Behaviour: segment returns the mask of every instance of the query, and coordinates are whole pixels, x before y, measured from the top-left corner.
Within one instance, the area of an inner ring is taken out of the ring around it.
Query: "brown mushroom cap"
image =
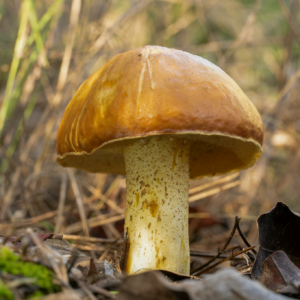
[[[91,172],[125,174],[125,170],[123,150],[125,145],[137,139],[153,136],[164,136],[192,140],[190,159],[190,178],[227,173],[252,166],[262,153],[263,125],[261,118],[255,107],[232,78],[218,67],[203,58],[182,51],[156,46],[144,46],[115,56],[83,83],[67,107],[60,126],[57,139],[57,162],[65,167],[71,167]]]

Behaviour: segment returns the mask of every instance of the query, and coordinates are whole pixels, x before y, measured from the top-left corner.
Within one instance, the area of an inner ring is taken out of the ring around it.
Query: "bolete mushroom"
[[[122,174],[126,175],[127,192],[125,226],[125,231],[130,245],[126,267],[128,274],[147,269],[162,269],[189,275],[188,200],[189,178],[218,175],[248,168],[253,165],[262,153],[263,125],[260,116],[255,107],[234,81],[218,67],[203,58],[182,51],[156,46],[146,46],[115,56],[83,83],[67,107],[60,126],[57,139],[57,162],[65,167],[71,167],[91,172]]]

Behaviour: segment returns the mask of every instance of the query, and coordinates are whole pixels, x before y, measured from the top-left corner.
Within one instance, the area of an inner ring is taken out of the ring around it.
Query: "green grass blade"
[[[6,154],[10,157],[12,156],[15,150],[23,132],[23,124],[24,120],[28,120],[35,106],[37,100],[37,96],[33,97],[32,97],[27,106],[24,112],[24,116],[19,122],[18,126],[11,142],[7,150]],[[2,165],[1,163],[0,173],[3,174],[7,171],[8,166],[8,162],[7,160],[3,160]]]
[[[32,68],[38,57],[38,53],[36,49],[33,49],[33,50],[30,55],[29,59],[23,60],[23,61],[20,68],[19,69],[16,81],[17,82],[10,100],[9,105],[7,111],[7,118],[9,118],[13,112],[15,107],[17,104],[20,98],[23,88],[25,82]]]
[[[29,9],[27,4],[27,0],[23,0],[22,4],[20,9],[21,13],[20,23],[18,33],[14,50],[14,54],[9,74],[4,97],[1,107],[0,112],[0,138],[3,128],[6,117],[7,111],[11,97],[16,76],[19,65],[21,55],[23,50],[26,34],[26,30],[29,17]]]
[[[33,48],[29,58],[24,60],[18,72],[16,79],[17,83],[15,87],[8,106],[6,114],[6,119],[10,116],[18,102],[22,92],[23,86],[30,71],[33,65],[36,61],[38,57],[39,53],[36,48]],[[39,21],[38,24],[39,31],[42,31],[50,20],[55,19],[60,15],[59,10],[61,3],[65,0],[56,0],[49,8]],[[27,41],[24,51],[35,41],[33,32],[27,39]],[[41,35],[42,43],[46,40],[49,30],[45,30]]]
[[[28,2],[29,10],[29,20],[32,30],[34,37],[35,43],[39,53],[41,53],[42,57],[42,63],[44,66],[49,65],[46,55],[46,53],[43,45],[43,41],[41,36],[37,18],[35,6],[32,0],[25,0]]]
[[[3,1],[4,2],[0,2],[0,22],[5,11],[5,2]]]
[[[48,9],[38,22],[38,29],[40,32],[44,29],[47,24],[51,19],[57,12],[60,6],[64,1],[65,0],[56,0]],[[27,41],[27,47],[29,47],[35,40],[33,32],[28,38]]]

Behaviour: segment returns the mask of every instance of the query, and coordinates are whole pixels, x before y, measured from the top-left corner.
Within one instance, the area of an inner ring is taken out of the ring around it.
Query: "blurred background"
[[[190,225],[191,247],[200,250],[216,250],[228,237],[236,215],[242,217],[241,228],[251,244],[257,245],[257,231],[256,220],[259,215],[271,209],[277,201],[285,202],[295,211],[300,212],[300,49],[300,0],[131,0],[6,0],[0,0],[0,204],[0,235],[8,235],[10,229],[19,230],[28,226],[42,230],[68,234],[112,238],[122,238],[126,183],[124,177],[104,174],[89,174],[81,171],[64,169],[55,162],[56,152],[56,134],[65,108],[82,82],[114,55],[143,45],[159,45],[183,50],[204,57],[222,68],[238,83],[260,112],[265,125],[264,153],[255,166],[248,170],[225,176],[191,181],[190,198]],[[86,243],[77,247],[82,250],[105,250]]]

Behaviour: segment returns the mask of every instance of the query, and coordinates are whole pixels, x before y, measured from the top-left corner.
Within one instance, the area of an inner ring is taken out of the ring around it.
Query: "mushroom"
[[[86,171],[126,175],[126,205],[125,232],[129,245],[126,270],[130,274],[149,269],[162,269],[189,275],[188,200],[189,179],[224,174],[251,167],[262,153],[263,125],[259,114],[254,106],[233,79],[212,63],[200,57],[182,51],[156,46],[146,46],[117,55],[110,60],[83,83],[67,107],[58,132],[57,143],[57,162],[63,166],[81,169]]]

